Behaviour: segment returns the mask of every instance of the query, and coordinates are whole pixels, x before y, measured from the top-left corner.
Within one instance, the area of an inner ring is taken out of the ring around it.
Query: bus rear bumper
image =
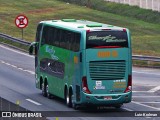
[[[121,94],[108,94],[110,95],[106,94],[100,95],[96,94],[98,95],[94,94],[87,94],[83,92],[81,95],[82,95],[81,103],[79,104],[85,104],[90,105],[88,104],[97,105],[115,105],[120,104],[127,103],[131,102],[132,96],[132,92],[123,93]]]

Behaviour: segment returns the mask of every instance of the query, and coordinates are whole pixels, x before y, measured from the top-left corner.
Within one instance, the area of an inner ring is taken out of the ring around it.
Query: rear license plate
[[[112,100],[112,96],[104,96],[104,100]]]

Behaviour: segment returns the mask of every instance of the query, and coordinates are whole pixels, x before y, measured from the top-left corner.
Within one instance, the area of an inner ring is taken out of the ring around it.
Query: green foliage
[[[160,24],[160,13],[156,11],[148,10],[140,8],[137,6],[131,6],[123,4],[108,2],[107,2],[103,0],[61,0],[59,1],[63,1],[76,4],[83,6],[86,6],[93,9],[98,10],[105,12],[107,12],[120,15],[131,17],[142,20],[148,22],[159,24]]]
[[[77,4],[82,5],[80,6],[74,4],[68,4],[68,0],[65,2],[60,1],[56,0],[7,0],[0,0],[0,21],[1,25],[0,28],[0,32],[5,33],[18,38],[21,38],[21,29],[17,28],[14,23],[15,17],[20,14],[24,14],[29,18],[29,22],[28,26],[24,29],[24,39],[28,41],[34,41],[36,33],[36,29],[37,25],[40,21],[47,20],[62,19],[66,18],[79,19],[85,19],[87,20],[100,22],[117,26],[129,28],[131,32],[132,37],[132,41],[133,53],[136,54],[151,55],[160,56],[160,42],[159,44],[160,36],[160,24],[148,22],[143,21],[132,17],[128,17],[125,15],[120,15],[117,13],[113,14],[110,12],[105,12],[105,9],[110,9],[114,8],[113,12],[114,11],[121,12],[126,12],[128,11],[123,11],[120,4],[115,10],[113,3],[104,2],[109,6],[105,7],[102,0],[96,0],[91,5],[92,0],[77,0],[80,1],[74,0],[70,0],[69,3],[73,1]],[[131,10],[128,13],[132,15],[135,13]],[[91,7],[95,9],[96,9],[97,6],[99,10],[95,10],[88,8]],[[144,14],[150,14],[151,10],[149,13],[145,10]],[[139,11],[139,7],[135,7],[137,8],[133,10],[135,10]],[[154,18],[155,22],[158,18]],[[130,10],[132,7],[128,6]],[[101,11],[103,10],[104,12]]]

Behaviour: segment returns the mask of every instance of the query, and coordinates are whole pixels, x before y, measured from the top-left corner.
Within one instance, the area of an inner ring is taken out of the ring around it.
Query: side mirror
[[[30,46],[29,47],[29,55],[36,55],[37,53],[38,42],[32,42]]]

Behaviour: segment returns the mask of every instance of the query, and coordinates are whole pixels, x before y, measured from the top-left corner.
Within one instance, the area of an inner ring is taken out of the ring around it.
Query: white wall
[[[142,8],[149,9],[151,9],[155,11],[159,11],[160,13],[160,0],[106,0],[104,1],[118,2],[119,3],[133,5],[138,6]]]

